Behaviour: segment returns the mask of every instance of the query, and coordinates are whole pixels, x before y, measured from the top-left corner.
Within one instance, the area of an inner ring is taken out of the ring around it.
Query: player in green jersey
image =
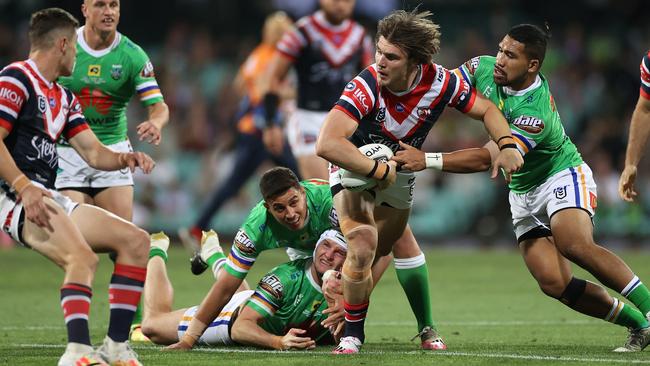
[[[195,336],[194,340],[198,344],[214,346],[240,344],[281,350],[314,348],[316,344],[333,344],[334,340],[329,328],[322,325],[327,316],[325,311],[333,302],[322,293],[323,275],[327,270],[339,270],[346,256],[347,245],[341,232],[329,229],[321,234],[313,251],[313,258],[302,258],[275,267],[262,278],[255,290],[237,292],[222,309],[217,317],[202,333]],[[163,233],[151,235],[151,249],[144,295],[145,313],[143,332],[156,344],[171,344],[183,338],[188,332],[188,326],[197,311],[197,306],[172,311],[173,297],[173,288],[168,278],[165,265],[169,240]],[[214,241],[218,244],[218,238],[214,230],[203,234],[202,242]]]
[[[592,218],[596,207],[596,187],[589,168],[583,161],[575,146],[565,133],[546,78],[540,72],[546,49],[548,33],[533,25],[524,24],[513,27],[499,44],[497,57],[483,56],[474,58],[455,70],[500,108],[511,126],[514,146],[524,155],[524,164],[521,170],[513,174],[510,184],[510,202],[514,228],[524,261],[543,292],[579,312],[628,327],[630,334],[624,346],[617,348],[616,352],[642,351],[650,341],[650,328],[646,317],[650,316],[650,291],[618,256],[594,242]],[[447,154],[425,153],[404,144],[405,150],[398,152],[395,160],[408,170],[421,170],[427,167],[456,172],[486,169],[490,164],[490,153],[497,149],[492,141],[484,149],[475,149]],[[573,276],[570,262],[577,264],[592,274],[603,284],[621,294],[636,306],[638,310],[611,296],[602,286]]]
[[[131,148],[127,135],[126,107],[129,101],[136,93],[148,112],[148,119],[137,126],[139,139],[158,145],[161,137],[160,130],[168,121],[169,113],[155,78],[152,64],[143,50],[117,30],[120,14],[120,0],[83,0],[82,11],[85,18],[85,25],[78,29],[77,56],[72,76],[59,78],[60,83],[73,91],[81,103],[84,115],[93,131],[104,144],[117,151],[128,152]],[[133,179],[129,171],[100,172],[87,166],[66,142],[57,148],[60,156],[56,184],[57,189],[77,202],[93,204],[108,210],[131,222],[133,203]]]

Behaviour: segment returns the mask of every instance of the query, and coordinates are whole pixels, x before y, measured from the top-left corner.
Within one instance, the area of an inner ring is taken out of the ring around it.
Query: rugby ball
[[[374,188],[377,184],[376,180],[341,168],[339,171],[341,184],[346,189],[356,192]],[[376,143],[361,146],[359,149],[360,152],[370,159],[386,163],[393,157],[393,153],[391,149],[385,145]]]

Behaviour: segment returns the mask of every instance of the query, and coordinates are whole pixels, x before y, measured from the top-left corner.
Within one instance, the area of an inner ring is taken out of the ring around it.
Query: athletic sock
[[[220,269],[226,263],[226,257],[220,245],[218,235],[212,230],[202,233],[201,246],[201,257],[208,265],[212,271],[215,279],[217,279],[217,275]]]
[[[648,321],[642,313],[636,309],[615,298],[610,312],[607,315],[604,320],[629,328],[638,329],[648,327]]]
[[[152,257],[158,256],[162,258],[166,263],[168,258],[168,257],[167,253],[163,250],[157,247],[152,246],[150,249],[149,254],[149,259],[154,258]]]
[[[149,259],[153,258],[154,256],[158,256],[162,258],[167,263],[168,256],[167,252],[169,245],[169,238],[163,232],[159,232],[150,235],[150,244]]]
[[[345,300],[343,301],[345,317],[345,328],[343,336],[352,336],[358,338],[363,344],[365,339],[364,325],[369,303],[367,302],[360,304],[348,304]]]
[[[215,280],[217,277],[217,275],[220,269],[226,262],[226,257],[223,252],[218,252],[213,254],[207,259],[207,263],[210,267],[213,273]]]
[[[625,296],[631,302],[648,318],[650,315],[650,292],[637,276],[634,276],[632,280],[628,284],[621,292],[621,295]]]
[[[61,300],[61,306],[63,310],[68,336],[68,342],[78,343],[91,346],[89,333],[88,320],[92,291],[90,287],[81,284],[73,283],[66,283],[60,288]]]
[[[146,277],[146,268],[125,265],[116,263],[109,287],[110,321],[109,319],[108,335],[114,342],[125,342],[128,338],[130,329],[143,289],[144,281]]]
[[[436,329],[433,317],[430,297],[429,280],[428,270],[424,254],[422,253],[418,256],[411,258],[394,259],[394,265],[398,279],[406,295],[417,321],[418,327],[418,333],[425,327],[429,326]]]

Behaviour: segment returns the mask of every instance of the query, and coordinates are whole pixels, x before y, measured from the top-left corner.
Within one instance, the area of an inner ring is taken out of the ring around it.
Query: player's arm
[[[232,340],[240,344],[280,350],[297,349],[311,349],[315,348],[315,341],[308,337],[300,336],[306,332],[304,329],[292,328],[283,336],[271,334],[265,330],[260,326],[265,321],[265,317],[249,306],[244,306],[232,327],[231,332]]]
[[[633,202],[637,194],[634,185],[637,173],[637,167],[643,155],[650,133],[650,99],[640,96],[632,115],[625,161],[625,166],[619,181],[619,194],[624,201]]]
[[[31,183],[31,181],[17,166],[3,140],[10,134],[8,130],[0,125],[0,162],[0,177],[11,185],[22,201],[25,212],[25,218],[33,222],[41,227],[52,229],[49,222],[49,208],[45,203],[43,197],[52,197],[49,192]]]
[[[282,97],[283,88],[282,83],[288,72],[293,62],[290,58],[276,52],[269,66],[267,78],[267,91],[263,94],[264,118],[266,126],[263,132],[263,141],[266,147],[272,154],[277,156],[281,155],[284,147],[284,137],[278,116],[278,110]]]
[[[127,168],[128,167],[133,173],[138,166],[143,172],[147,174],[151,172],[155,165],[154,161],[146,154],[141,152],[130,152],[126,153],[113,151],[101,143],[90,129],[85,129],[72,137],[68,140],[71,145],[90,166],[98,170],[111,171]]]
[[[161,138],[161,130],[169,122],[169,109],[164,101],[160,101],[147,106],[148,119],[137,126],[137,132],[140,142],[144,140],[155,145],[159,145]]]
[[[523,164],[523,157],[517,149],[508,123],[499,109],[488,99],[476,91],[476,98],[473,104],[466,114],[475,119],[483,120],[486,129],[494,141],[496,141],[500,151],[494,162],[492,169],[492,178],[496,177],[500,168],[504,171],[506,177],[506,181],[510,181],[511,174],[520,169]]]
[[[371,178],[381,180],[394,181],[396,172],[396,165],[394,162],[382,163],[372,160],[363,155],[348,139],[354,133],[358,126],[358,122],[352,118],[346,113],[334,107],[328,114],[325,120],[318,137],[316,148],[317,155],[325,159],[333,164],[355,173]]]
[[[426,153],[414,147],[400,141],[400,145],[403,150],[398,151],[392,160],[396,161],[400,165],[402,169],[413,171],[420,171],[426,169],[432,169],[455,173],[470,173],[486,171],[491,167],[491,160],[490,151],[485,148],[472,148],[459,150],[447,153],[436,153],[430,152]]]
[[[236,277],[224,270],[218,281],[213,284],[206,296],[205,296],[182,338],[176,343],[167,347],[170,349],[191,349],[210,323],[215,319],[234,294],[244,280]]]

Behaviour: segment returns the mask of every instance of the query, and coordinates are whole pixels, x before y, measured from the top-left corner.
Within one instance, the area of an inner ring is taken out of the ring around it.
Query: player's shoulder
[[[147,54],[141,46],[136,43],[127,36],[120,33],[120,41],[117,47],[119,51],[125,53],[131,57],[135,61],[139,63],[145,62],[148,58]]]
[[[11,63],[0,70],[0,76],[16,78],[21,81],[25,82],[28,81],[28,70],[26,61],[17,61],[12,63]]]

